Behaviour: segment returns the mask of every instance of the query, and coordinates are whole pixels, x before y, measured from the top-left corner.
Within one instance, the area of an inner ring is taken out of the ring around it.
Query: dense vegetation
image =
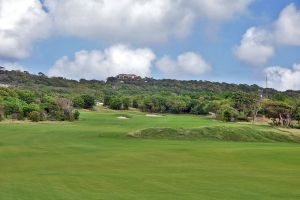
[[[62,97],[50,95],[44,93],[40,93],[27,90],[21,90],[13,88],[0,88],[0,121],[5,118],[9,118],[13,119],[22,120],[26,118],[34,122],[49,120],[56,121],[71,121],[79,119],[79,112],[73,109],[73,104],[71,100]]]
[[[9,85],[16,89],[5,89],[14,91],[17,94],[9,95],[0,95],[2,99],[0,105],[4,111],[4,116],[10,115],[15,118],[29,118],[35,122],[37,118],[37,113],[28,114],[34,111],[39,112],[42,120],[46,118],[60,120],[72,120],[76,118],[72,110],[73,106],[76,108],[92,109],[96,102],[103,102],[103,105],[115,110],[128,110],[131,106],[145,112],[166,113],[187,113],[199,115],[205,115],[210,114],[223,121],[251,121],[255,124],[257,116],[265,116],[272,120],[273,125],[288,126],[298,127],[300,123],[300,91],[293,91],[279,92],[272,89],[263,89],[256,85],[241,85],[222,83],[214,83],[207,81],[189,81],[167,80],[157,80],[150,78],[131,80],[120,80],[114,77],[109,77],[106,82],[94,80],[89,81],[82,79],[78,81],[65,79],[60,77],[56,77],[50,78],[43,74],[33,75],[26,72],[1,70],[0,73],[0,83]],[[62,104],[69,104],[69,111],[65,112]],[[57,110],[58,108],[61,112],[51,111],[52,109]],[[45,110],[48,117],[45,117]],[[16,105],[13,110],[13,105]]]

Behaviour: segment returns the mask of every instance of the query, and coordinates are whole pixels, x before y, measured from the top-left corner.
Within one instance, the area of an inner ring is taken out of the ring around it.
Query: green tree
[[[266,116],[267,117],[271,119],[272,119],[274,125],[289,126],[291,125],[292,119],[292,106],[286,103],[278,101],[273,101],[267,100],[263,102],[263,106]]]
[[[129,97],[123,97],[122,100],[122,105],[124,110],[128,110],[131,103],[131,101]]]
[[[81,98],[83,99],[84,103],[84,104],[83,108],[88,109],[92,109],[93,107],[94,105],[95,107],[95,98],[93,96],[89,95],[82,95]]]
[[[116,110],[121,110],[122,106],[122,100],[120,98],[114,97],[113,99],[112,97],[110,103],[109,108]]]
[[[40,110],[41,110],[39,105],[34,103],[29,103],[31,104],[25,104],[23,107],[23,111],[24,117],[27,117],[29,114],[30,113],[34,111],[40,112]]]
[[[237,110],[232,107],[224,105],[225,106],[223,106],[218,110],[217,115],[218,118],[227,122],[237,121],[236,120],[239,114]]]
[[[84,108],[85,104],[85,103],[84,99],[80,96],[77,96],[73,98],[73,104],[75,108]]]

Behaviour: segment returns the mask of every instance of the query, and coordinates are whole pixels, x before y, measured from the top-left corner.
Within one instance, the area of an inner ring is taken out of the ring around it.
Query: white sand
[[[119,118],[117,119],[128,120],[129,118],[122,116],[116,118]]]
[[[151,114],[146,114],[147,117],[163,117],[161,115]]]

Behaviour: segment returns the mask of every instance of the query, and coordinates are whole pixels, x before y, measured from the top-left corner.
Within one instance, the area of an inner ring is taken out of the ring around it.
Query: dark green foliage
[[[105,106],[109,106],[110,104],[110,102],[112,97],[111,96],[107,96],[107,94],[104,98],[103,106],[104,105]]]
[[[46,94],[42,94],[31,91],[25,90],[20,90],[13,88],[0,88],[0,91],[3,96],[0,97],[0,116],[20,120],[27,118],[33,121],[37,121],[37,112],[38,114],[38,121],[43,120],[63,120],[74,121],[73,106],[72,101],[66,98],[57,97]]]
[[[33,111],[28,114],[28,119],[32,121],[33,122],[39,122],[40,120],[40,113],[36,111]]]
[[[34,103],[32,103],[24,105],[23,110],[24,117],[27,117],[29,113],[33,112],[34,111],[40,112],[40,110],[41,110],[39,105]]]
[[[165,79],[163,80],[157,80],[150,78],[138,79],[134,80],[128,79],[120,80],[113,77],[108,78],[106,83],[102,81],[81,79],[80,81],[70,80],[60,77],[49,78],[44,74],[34,75],[17,71],[8,71],[2,70],[0,73],[0,82],[6,84],[17,85],[18,88],[0,88],[0,102],[4,107],[4,117],[23,119],[27,117],[30,112],[36,111],[41,113],[42,119],[59,120],[74,120],[73,106],[79,108],[92,109],[97,101],[103,102],[103,105],[116,110],[126,110],[130,107],[137,108],[144,112],[181,114],[188,113],[200,115],[205,115],[210,114],[213,116],[217,115],[219,119],[226,121],[231,121],[236,120],[247,121],[251,119],[255,123],[257,114],[265,115],[272,119],[275,125],[281,125],[290,126],[296,119],[300,124],[299,104],[294,103],[300,98],[300,92],[294,91],[279,92],[272,89],[268,89],[268,97],[274,101],[287,106],[278,106],[267,104],[262,104],[263,95],[266,91],[258,86],[254,85],[215,83],[207,81],[182,81]],[[72,99],[73,104],[66,107],[62,103],[71,103],[67,101],[57,102],[59,98],[68,99]]]
[[[264,102],[264,109],[266,116],[267,117],[273,120],[273,125],[289,126],[291,125],[292,117],[292,110],[293,110],[292,106],[287,104],[288,103],[276,101],[271,101],[269,100]]]
[[[84,103],[83,108],[88,109],[92,109],[93,107],[94,105],[95,107],[95,98],[93,96],[89,95],[82,95],[81,98],[83,99]]]
[[[3,107],[2,102],[0,98],[0,121],[3,121],[4,119],[4,105]]]
[[[114,97],[110,99],[110,100],[109,108],[116,110],[121,110],[122,108],[122,100],[120,98]]]
[[[122,107],[124,110],[128,110],[131,104],[131,101],[129,97],[123,97],[122,100]]]
[[[17,92],[19,99],[29,104],[34,102],[35,100],[35,96],[34,92],[26,90],[18,90]]]
[[[75,110],[74,113],[74,118],[75,120],[79,120],[80,112],[77,110]]]
[[[4,111],[5,116],[12,115],[13,115],[13,118],[20,118],[15,116],[23,116],[23,108],[26,104],[26,103],[16,98],[12,97],[6,97],[3,102],[5,113]]]
[[[73,98],[73,104],[75,108],[84,108],[85,104],[85,103],[84,99],[80,96],[77,96]]]
[[[222,106],[218,112],[217,115],[218,118],[227,122],[231,122],[236,121],[237,118],[239,114],[238,111],[233,108],[229,106]]]
[[[133,99],[132,104],[133,109],[134,108],[138,108],[139,106],[138,100],[137,99]]]
[[[297,120],[299,125],[300,125],[300,110],[298,107],[298,109],[294,115],[294,119]]]

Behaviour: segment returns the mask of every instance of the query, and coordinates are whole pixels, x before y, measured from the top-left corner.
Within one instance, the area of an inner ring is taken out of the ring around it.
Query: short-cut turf
[[[188,115],[168,115],[160,117],[148,117],[143,113],[133,112],[100,111],[102,112],[81,112],[81,121],[70,123],[44,123],[0,124],[0,200],[99,200],[103,199],[112,200],[118,199],[131,200],[155,199],[168,200],[185,199],[189,200],[210,199],[247,199],[251,200],[258,199],[268,200],[285,199],[300,199],[300,145],[295,143],[259,142],[233,142],[192,139],[187,140],[149,139],[128,137],[127,133],[148,128],[166,127],[187,129],[220,126],[230,127],[243,126],[250,130],[274,130],[267,126],[256,126],[217,122],[203,117]],[[120,120],[117,116],[127,116],[129,120]]]

